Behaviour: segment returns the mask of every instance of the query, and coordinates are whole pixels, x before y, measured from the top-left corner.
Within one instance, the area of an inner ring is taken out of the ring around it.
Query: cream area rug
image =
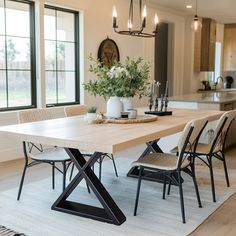
[[[6,226],[19,232],[23,232],[29,236],[111,236],[121,236],[125,235],[146,236],[167,236],[188,235],[197,227],[227,199],[236,191],[235,187],[226,188],[223,170],[220,165],[216,165],[215,172],[217,202],[213,204],[209,180],[209,169],[199,163],[197,166],[197,174],[200,192],[203,208],[198,208],[197,202],[194,189],[191,178],[186,175],[183,176],[185,181],[183,185],[186,217],[186,224],[182,224],[178,187],[172,186],[171,195],[166,197],[166,201],[162,199],[162,184],[158,183],[142,181],[141,192],[137,216],[133,217],[133,212],[137,183],[137,179],[125,177],[128,171],[131,163],[136,158],[122,158],[120,157],[115,159],[118,168],[119,178],[115,177],[113,166],[111,161],[107,161],[103,162],[102,179],[103,183],[118,205],[126,215],[127,219],[121,226],[117,226],[51,210],[51,206],[61,193],[61,175],[57,175],[57,185],[55,190],[51,190],[51,177],[46,177],[39,181],[24,185],[20,201],[16,201],[17,189],[12,189],[0,193],[0,224]],[[88,194],[85,183],[82,182],[75,190],[69,199],[100,206],[93,193]],[[30,178],[30,174],[25,177]]]

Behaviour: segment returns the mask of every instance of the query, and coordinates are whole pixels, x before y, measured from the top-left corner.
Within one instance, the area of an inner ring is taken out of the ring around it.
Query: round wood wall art
[[[102,64],[110,68],[113,66],[115,61],[119,61],[120,58],[119,53],[118,47],[114,40],[108,38],[104,40],[103,40],[100,45],[99,47],[98,54],[98,58]]]

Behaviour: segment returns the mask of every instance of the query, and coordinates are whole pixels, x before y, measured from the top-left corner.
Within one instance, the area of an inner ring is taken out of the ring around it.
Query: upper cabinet
[[[215,54],[216,34],[216,22],[214,19],[206,18],[202,18],[202,29],[200,32],[196,32],[195,34],[194,53],[194,71],[214,71],[215,63]]]
[[[223,64],[223,70],[225,71],[229,71],[236,70],[236,24],[225,24],[224,31],[224,54],[223,59],[224,57]]]

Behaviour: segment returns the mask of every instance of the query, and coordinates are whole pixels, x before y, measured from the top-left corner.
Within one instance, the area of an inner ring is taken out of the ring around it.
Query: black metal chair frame
[[[159,172],[164,176],[163,193],[162,198],[165,199],[166,189],[167,179],[169,179],[169,182],[173,183],[179,187],[180,200],[181,210],[182,220],[184,224],[186,221],[185,217],[184,200],[183,195],[182,182],[181,171],[183,171],[191,176],[193,180],[196,193],[197,197],[198,204],[201,209],[202,206],[200,196],[196,179],[195,174],[194,162],[194,158],[190,158],[190,162],[188,166],[184,168],[181,167],[183,162],[189,155],[184,151],[187,147],[191,149],[193,148],[189,142],[190,137],[194,128],[195,127],[191,127],[189,131],[185,141],[179,157],[179,162],[177,168],[174,170],[165,170],[140,166],[138,183],[135,204],[134,213],[134,217],[137,213],[137,210],[139,198],[142,177],[144,169],[147,169],[153,171]]]
[[[208,120],[204,125],[200,131],[198,135],[193,143],[193,148],[191,152],[189,150],[184,152],[187,153],[189,155],[189,159],[193,164],[192,169],[193,167],[194,174],[195,172],[195,161],[194,154],[196,151],[197,145],[201,136],[203,131],[208,123]],[[168,188],[167,195],[170,195],[170,192],[172,183],[170,180]],[[179,154],[177,151],[176,156],[180,155]]]
[[[56,160],[41,160],[34,158],[28,156],[27,146],[25,145],[28,145],[28,149],[30,153],[35,147],[39,152],[43,152],[43,148],[41,144],[39,144],[39,147],[33,143],[24,141],[23,144],[23,149],[25,160],[24,168],[23,171],[21,179],[17,197],[17,200],[20,200],[20,198],[26,173],[26,169],[34,166],[39,164],[46,163],[51,165],[52,167],[52,187],[54,190],[55,186],[55,169],[59,171],[63,176],[63,180],[62,189],[64,192],[66,185],[66,173],[71,163],[72,163],[69,156],[67,157],[69,158],[62,161]],[[62,170],[58,168],[55,164],[55,163],[59,163],[60,161],[62,165]]]
[[[215,188],[214,179],[213,169],[212,160],[214,157],[223,162],[224,169],[225,173],[226,182],[228,187],[230,186],[227,168],[224,152],[225,150],[225,146],[226,138],[233,120],[230,123],[225,133],[222,133],[224,126],[225,125],[228,118],[226,116],[225,119],[222,124],[212,143],[211,149],[210,149],[209,153],[205,154],[197,153],[195,151],[194,157],[199,159],[204,163],[206,164],[210,171],[210,175],[212,192],[213,202],[216,202]],[[222,149],[221,149],[216,152],[214,150],[216,146],[221,140],[222,144]],[[204,159],[200,156],[204,156],[202,155],[206,156],[206,159]]]

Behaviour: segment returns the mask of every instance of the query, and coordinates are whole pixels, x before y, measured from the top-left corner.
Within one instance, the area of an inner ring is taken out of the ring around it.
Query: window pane
[[[11,1],[6,1],[6,8],[7,6],[6,13],[6,19],[7,35],[16,36],[23,36],[28,37],[30,33],[30,24],[29,19],[30,21],[29,14],[29,4],[27,4]]]
[[[0,37],[0,69],[4,69],[6,68],[5,61],[5,37],[1,36]]]
[[[56,11],[51,9],[45,9],[44,24],[44,29],[45,39],[55,40],[56,38],[56,19],[55,15]]]
[[[53,104],[57,103],[57,95],[56,90],[57,92],[56,79],[56,73],[54,72],[46,72],[46,103],[49,104]]]
[[[0,69],[0,108],[3,108],[7,106],[6,88],[6,79],[5,74],[6,76],[6,71],[1,71]]]
[[[58,102],[60,103],[71,102],[75,102],[75,73],[73,72],[59,72],[58,75]]]
[[[74,43],[69,43],[57,42],[57,52],[58,66],[58,70],[75,70],[75,48]]]
[[[8,71],[8,89],[9,103],[9,107],[23,106],[27,106],[31,105],[31,77],[30,79],[31,74],[30,72],[22,71]]]
[[[75,14],[66,12],[58,11],[57,12],[57,40],[64,41],[69,41],[73,42],[75,41],[74,32],[75,27],[74,24],[74,15]]]
[[[2,0],[0,0],[0,35],[4,35],[5,33],[5,24],[4,9],[4,1]]]
[[[30,40],[25,38],[8,37],[7,40],[7,56],[8,68],[11,69],[30,69]]]
[[[56,70],[56,45],[55,47],[56,43],[55,42],[49,41],[46,40],[45,43],[45,70]]]

